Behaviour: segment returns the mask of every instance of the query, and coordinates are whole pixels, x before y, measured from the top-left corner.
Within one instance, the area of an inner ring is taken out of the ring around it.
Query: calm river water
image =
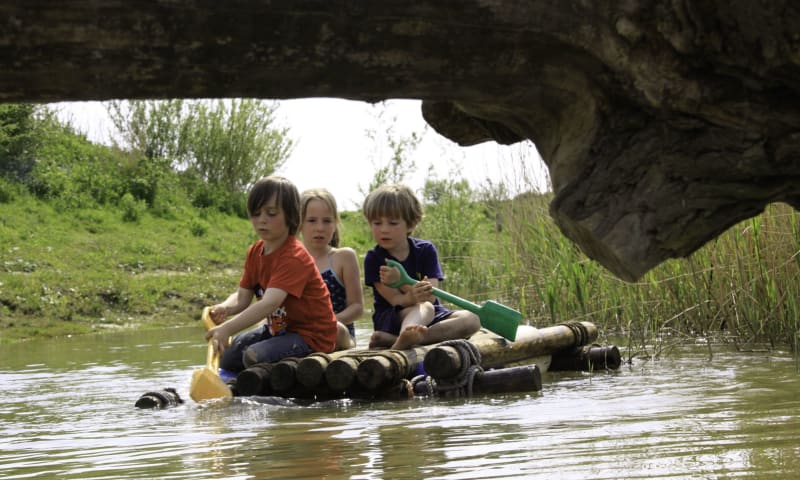
[[[485,479],[493,478],[560,479],[677,478],[797,478],[800,473],[800,377],[792,357],[784,352],[756,353],[726,353],[719,349],[710,361],[705,350],[688,351],[657,362],[636,362],[615,372],[545,374],[542,392],[453,401],[429,399],[372,403],[340,401],[301,406],[274,406],[238,399],[229,405],[199,406],[187,398],[191,372],[203,365],[206,351],[199,327],[141,333],[131,332],[40,341],[0,346],[0,478],[149,479],[179,478],[380,479]],[[188,400],[183,406],[158,411],[136,409],[133,404],[144,392],[173,386]]]

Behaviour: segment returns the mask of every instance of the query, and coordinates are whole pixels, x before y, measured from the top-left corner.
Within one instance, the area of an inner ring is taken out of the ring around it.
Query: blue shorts
[[[399,335],[402,324],[399,313],[404,307],[397,307],[385,309],[381,312],[376,312],[373,316],[373,326],[375,331],[381,331],[395,335]],[[433,325],[449,317],[453,312],[437,304],[435,308],[434,318],[428,326]]]
[[[267,362],[276,362],[287,357],[304,357],[313,352],[300,335],[291,331],[277,336],[271,336],[267,324],[234,337],[231,346],[226,349],[220,359],[220,368],[232,372],[239,372],[245,369],[244,360],[245,353],[250,350],[254,352],[258,363]]]

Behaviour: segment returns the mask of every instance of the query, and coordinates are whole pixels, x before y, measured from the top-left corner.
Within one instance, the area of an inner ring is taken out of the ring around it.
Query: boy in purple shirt
[[[363,212],[370,225],[372,233],[377,245],[367,253],[364,261],[365,273],[365,284],[373,288],[374,306],[373,321],[374,331],[369,344],[369,348],[388,347],[395,349],[405,349],[422,344],[430,344],[452,339],[467,338],[480,329],[480,320],[476,315],[465,310],[450,310],[444,307],[432,293],[432,287],[438,287],[439,282],[444,279],[435,246],[431,242],[409,236],[422,219],[423,211],[421,204],[409,187],[402,185],[384,185],[371,192],[364,201]],[[400,262],[411,277],[420,280],[414,286],[388,287],[400,279],[400,271],[385,264],[387,257]]]

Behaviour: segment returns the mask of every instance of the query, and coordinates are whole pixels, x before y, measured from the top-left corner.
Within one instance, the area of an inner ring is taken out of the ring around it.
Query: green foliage
[[[504,253],[497,257],[499,269],[489,269],[485,274],[487,279],[500,278],[501,292],[514,292],[508,301],[518,306],[530,323],[540,326],[571,320],[588,320],[596,323],[609,335],[615,334],[625,337],[633,354],[658,355],[673,343],[691,336],[747,344],[766,342],[770,344],[785,344],[798,333],[800,313],[796,299],[800,297],[800,267],[796,259],[800,250],[794,240],[799,215],[784,205],[772,205],[760,216],[737,225],[686,259],[668,261],[649,272],[640,282],[628,283],[618,280],[586,256],[561,234],[547,213],[551,195],[526,194],[506,203],[503,209],[504,229],[495,236]]]
[[[0,203],[9,203],[20,195],[21,193],[20,185],[17,183],[11,182],[1,176],[0,177]]]
[[[151,207],[155,205],[157,196],[165,183],[170,183],[173,188],[179,185],[192,194],[191,202],[195,207],[206,208],[213,207],[229,213],[243,213],[244,193],[257,179],[271,174],[283,165],[291,152],[293,142],[288,137],[288,129],[274,128],[277,104],[255,99],[234,99],[213,101],[151,100],[108,103],[107,110],[125,146],[133,158],[129,165],[132,180],[129,190],[138,198],[145,199]],[[180,182],[166,182],[165,173],[180,175]]]
[[[452,178],[439,180],[431,172],[425,183],[423,198],[426,205],[426,211],[424,220],[416,230],[415,235],[434,242],[442,260],[451,268],[463,267],[469,258],[473,254],[472,249],[482,221],[481,207],[476,205],[473,198],[473,192],[465,179],[456,180],[455,172]]]
[[[34,158],[33,154],[37,141],[35,115],[37,106],[29,104],[0,104],[0,176],[14,180],[21,180],[25,178],[32,167]]]
[[[190,231],[194,237],[201,237],[206,235],[209,229],[209,225],[201,219],[196,218],[191,220],[190,225]]]
[[[120,172],[125,181],[123,188],[124,192],[129,193],[135,198],[144,201],[150,206],[155,205],[156,199],[160,192],[161,186],[164,182],[168,182],[167,178],[174,175],[169,166],[169,162],[162,159],[148,159],[144,157],[126,154],[120,169]]]
[[[292,149],[292,142],[288,137],[288,129],[273,129],[274,117],[278,104],[252,99],[233,100],[193,103],[190,108],[189,143],[192,158],[187,164],[187,170],[192,170],[211,185],[225,192],[244,191],[258,179],[271,174],[285,163]]]
[[[135,198],[130,192],[124,194],[120,200],[120,209],[122,212],[122,220],[126,222],[138,222],[146,208],[146,206],[144,202]]]
[[[177,169],[190,158],[187,142],[189,131],[189,113],[183,100],[174,99],[172,100],[134,100],[130,101],[114,100],[106,103],[106,110],[121,140],[122,147],[148,160],[166,161],[170,168]]]

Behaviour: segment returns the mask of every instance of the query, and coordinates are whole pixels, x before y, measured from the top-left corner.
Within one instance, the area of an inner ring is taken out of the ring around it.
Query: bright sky
[[[412,131],[424,136],[420,146],[408,156],[417,167],[406,178],[406,183],[420,193],[431,165],[437,178],[466,178],[476,190],[489,179],[494,183],[504,183],[512,194],[531,189],[532,184],[541,190],[546,188],[546,169],[531,142],[508,146],[502,146],[492,142],[470,147],[461,147],[435,132],[422,118],[419,100],[392,100],[376,105],[355,101],[323,98],[318,99],[282,100],[276,114],[276,126],[287,127],[295,145],[292,155],[279,172],[295,183],[300,190],[323,187],[334,193],[342,211],[356,209],[363,200],[362,190],[366,190],[378,164],[385,165],[393,153],[386,142],[386,131],[390,126],[395,140],[409,137]],[[85,133],[92,141],[110,143],[111,127],[102,102],[70,102],[54,105],[60,112],[61,118],[70,120],[77,129]],[[373,141],[366,135],[370,129],[379,135],[380,141]]]

